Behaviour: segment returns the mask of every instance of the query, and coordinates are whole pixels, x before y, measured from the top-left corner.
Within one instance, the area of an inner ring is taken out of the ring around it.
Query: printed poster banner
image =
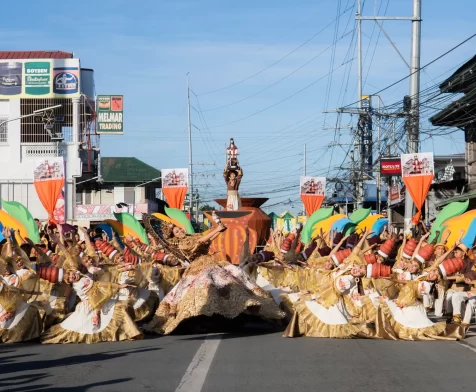
[[[47,98],[80,97],[80,64],[79,59],[30,59],[16,60],[0,60],[0,98],[6,99],[13,98]]]
[[[97,134],[124,134],[123,125],[123,95],[99,95],[97,99]]]
[[[311,216],[314,212],[320,208],[325,197],[326,181],[326,177],[322,177],[300,176],[300,195],[304,205],[306,212],[307,216]]]
[[[418,211],[412,219],[413,223],[417,224],[421,216],[421,210],[430,188],[434,177],[434,164],[433,153],[417,153],[413,154],[402,154],[401,158],[402,178]]]
[[[326,184],[326,177],[322,177],[300,176],[300,194],[303,195],[324,196],[325,192]]]
[[[170,208],[182,209],[188,188],[188,168],[180,168],[178,169],[162,169],[162,189],[165,197]]]
[[[390,205],[394,205],[400,203],[401,201],[400,187],[397,185],[393,185],[388,188],[388,204]]]
[[[36,161],[33,173],[34,185],[40,200],[49,215],[50,221],[56,223],[60,223],[55,219],[55,208],[57,211],[57,205],[61,192],[64,186],[64,161],[62,157],[55,158],[49,158]],[[61,220],[61,212],[59,210],[56,215]]]
[[[402,154],[401,159],[402,177],[410,177],[419,176],[434,175],[434,164],[433,153],[415,153],[413,154]]]

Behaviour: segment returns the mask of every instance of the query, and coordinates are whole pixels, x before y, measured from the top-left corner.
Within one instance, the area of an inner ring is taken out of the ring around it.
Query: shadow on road
[[[203,340],[205,334],[215,333],[219,333],[223,334],[222,339],[228,339],[272,334],[283,331],[284,327],[278,324],[264,321],[256,317],[246,315],[230,320],[220,316],[206,317],[197,317],[186,320],[180,324],[173,334],[177,336],[183,335],[198,334],[197,336],[189,336],[180,340]]]
[[[6,364],[2,364],[1,368],[2,380],[3,381],[3,375],[8,373],[23,372],[29,372],[66,366],[77,365],[86,363],[106,361],[111,359],[124,357],[130,354],[140,353],[160,350],[160,348],[140,348],[142,349],[137,349],[114,353],[110,352],[97,352],[89,354],[79,355],[49,360],[42,360],[23,362],[19,362]]]
[[[114,385],[126,382],[133,380],[132,378],[121,378],[123,379],[110,380],[82,385],[83,386],[71,387],[55,387],[50,384],[41,384],[27,387],[11,388],[8,389],[9,392],[19,392],[38,391],[61,392],[85,392],[94,387],[103,387],[109,385]]]

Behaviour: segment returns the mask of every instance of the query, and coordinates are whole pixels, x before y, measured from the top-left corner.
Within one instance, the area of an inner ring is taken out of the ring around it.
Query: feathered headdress
[[[147,232],[149,232],[167,252],[175,256],[180,260],[185,261],[189,261],[187,257],[176,247],[171,244],[166,240],[172,238],[171,234],[173,227],[169,223],[157,218],[151,216],[151,215],[143,213],[142,220]],[[162,236],[157,233],[154,228],[152,224],[152,217],[160,222],[160,227],[162,234]]]

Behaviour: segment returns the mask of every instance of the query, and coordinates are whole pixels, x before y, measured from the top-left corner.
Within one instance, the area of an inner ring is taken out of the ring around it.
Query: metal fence
[[[8,119],[8,117],[0,117],[0,126],[0,143],[8,143],[8,123],[6,122]]]
[[[62,98],[60,99],[21,99],[21,116],[33,114],[34,111],[57,105],[62,105],[62,107],[40,113],[37,115],[21,119],[21,143],[25,145],[36,146],[28,151],[34,155],[36,150],[39,156],[43,156],[49,152],[56,143],[73,143],[73,107],[72,100],[68,98]],[[82,143],[85,148],[89,148],[94,147],[99,148],[99,136],[95,134],[95,105],[93,100],[83,95],[80,99],[80,132],[78,142]],[[48,143],[51,146],[43,146]],[[43,148],[35,148],[41,146]]]

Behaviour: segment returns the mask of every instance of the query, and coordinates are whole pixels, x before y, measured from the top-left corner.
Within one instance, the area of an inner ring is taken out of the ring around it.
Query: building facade
[[[47,219],[48,215],[38,197],[33,182],[33,171],[38,160],[61,157],[65,160],[65,185],[62,194],[66,219],[72,220],[74,216],[75,182],[82,174],[83,166],[88,164],[80,158],[80,150],[85,147],[94,135],[95,101],[94,70],[82,68],[79,60],[72,53],[36,51],[34,52],[0,52],[0,163],[2,167],[0,174],[0,199],[20,202],[26,206],[34,216],[40,219]]]

